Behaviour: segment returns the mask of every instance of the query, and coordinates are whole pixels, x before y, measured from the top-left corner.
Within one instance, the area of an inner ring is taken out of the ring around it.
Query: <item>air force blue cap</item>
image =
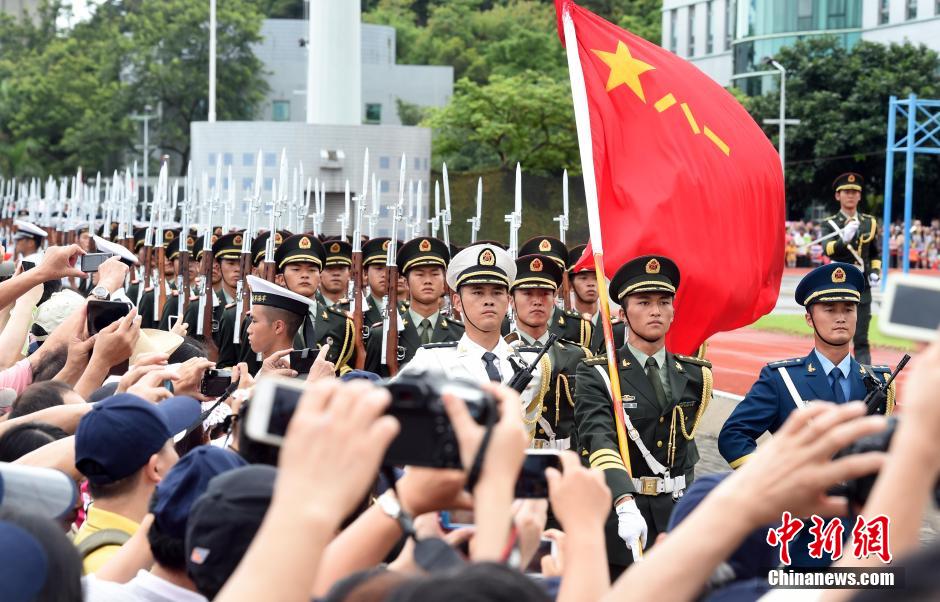
[[[91,483],[100,485],[112,483],[134,474],[176,434],[184,431],[200,418],[200,403],[189,397],[177,396],[155,405],[133,394],[123,393],[98,402],[92,410],[82,417],[75,435],[75,466]]]
[[[855,266],[847,263],[833,262],[832,263],[815,268],[800,280],[795,292],[795,299],[798,304],[807,307],[814,303],[825,302],[846,302],[859,303],[865,284],[863,273]]]
[[[164,534],[181,540],[185,539],[186,525],[191,508],[196,499],[206,491],[210,480],[220,474],[247,464],[241,456],[228,450],[208,445],[203,445],[191,450],[180,459],[157,486],[151,504],[151,511],[155,517],[155,522],[160,531]]]

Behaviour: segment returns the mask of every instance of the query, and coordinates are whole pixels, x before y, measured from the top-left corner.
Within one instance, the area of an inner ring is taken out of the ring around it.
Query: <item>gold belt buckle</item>
[[[641,489],[640,493],[644,495],[658,495],[658,479],[655,477],[640,477],[640,481]]]
[[[547,441],[539,439],[534,439],[533,442],[533,448],[536,449],[542,449],[546,447],[547,447],[548,443]]]

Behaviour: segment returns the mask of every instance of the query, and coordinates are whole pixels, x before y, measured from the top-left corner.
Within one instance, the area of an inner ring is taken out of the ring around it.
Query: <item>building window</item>
[[[276,167],[277,163],[277,157],[276,153],[272,153],[264,153],[263,160],[265,167]]]
[[[215,189],[216,185],[216,179],[213,175],[208,178],[208,185],[210,189]]]
[[[263,186],[265,191],[271,191],[273,188],[273,178],[264,178]]]
[[[940,16],[940,0],[935,0],[935,10],[934,12],[935,16]]]
[[[843,29],[847,27],[846,12],[846,0],[830,0],[828,7],[828,27],[831,29]]]
[[[917,0],[906,0],[906,20],[913,20],[917,18]]]
[[[215,153],[209,153],[208,156],[208,163],[209,165],[214,167],[216,164],[217,158],[217,154]]]
[[[878,21],[879,25],[883,25],[889,23],[890,17],[889,0],[880,0],[879,17]]]
[[[247,177],[242,179],[242,189],[245,191],[250,191],[253,187],[253,178]]]
[[[223,156],[223,165],[226,166],[231,166],[233,163],[233,157],[232,153],[224,153]]]
[[[414,170],[420,170],[421,168],[421,162],[420,158],[416,157],[415,157],[413,162],[414,164]]]
[[[798,0],[797,7],[797,29],[802,30],[810,30],[815,29],[813,22],[813,0]]]
[[[688,21],[687,25],[688,29],[687,42],[687,57],[695,57],[695,5],[690,5],[688,8]]]
[[[245,167],[251,167],[254,163],[254,155],[251,153],[243,153],[242,165]]]
[[[670,12],[670,29],[669,50],[674,53],[677,52],[677,36],[676,32],[677,24],[677,10],[673,8]]]
[[[381,180],[380,183],[380,192],[383,193],[388,193],[390,190],[390,185],[389,181],[385,180]]]
[[[423,164],[425,170],[429,169],[429,160],[428,158],[424,158]],[[940,0],[938,0],[938,3],[940,3]]]
[[[709,0],[706,4],[706,54],[712,54],[714,51],[714,34],[713,11],[713,0]]]
[[[222,188],[227,191],[229,188],[229,180],[228,178],[224,178],[222,182]]]
[[[367,103],[365,109],[365,119],[366,123],[377,124],[381,122],[381,111],[382,105],[378,103]]]
[[[382,156],[379,160],[379,168],[382,169],[389,169],[390,165],[390,158],[386,156]]]
[[[272,106],[272,117],[273,121],[290,121],[290,102],[282,100],[274,100]]]

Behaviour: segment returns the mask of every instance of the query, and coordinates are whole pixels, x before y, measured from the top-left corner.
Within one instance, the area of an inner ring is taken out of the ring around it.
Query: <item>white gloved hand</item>
[[[625,543],[627,547],[632,549],[636,541],[640,540],[640,548],[645,547],[648,531],[648,527],[637,506],[635,500],[631,499],[618,504],[615,509],[618,517],[618,535]]]
[[[869,282],[871,287],[874,288],[879,284],[880,280],[880,274],[876,272],[872,272],[869,276]]]
[[[843,228],[841,234],[842,241],[845,243],[849,243],[853,239],[857,233],[859,228],[859,222],[854,220],[848,222]]]

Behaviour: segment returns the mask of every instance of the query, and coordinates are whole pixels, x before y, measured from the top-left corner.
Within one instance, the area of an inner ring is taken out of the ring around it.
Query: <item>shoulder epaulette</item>
[[[578,311],[574,310],[564,310],[564,314],[568,316],[573,318],[584,319],[584,318]]]
[[[771,368],[775,368],[779,367],[800,365],[804,362],[805,358],[794,358],[790,359],[780,360],[768,363],[767,366]]]
[[[327,308],[327,311],[336,314],[345,318],[350,318],[349,314],[345,311],[336,307],[335,303],[334,305]]]
[[[431,343],[420,346],[425,349],[432,349],[445,348],[456,347],[460,341],[446,341],[448,342]]]
[[[512,343],[520,339],[520,335],[516,332],[515,331],[509,333],[503,337],[506,342],[511,344]]]
[[[235,306],[237,302],[234,301],[230,303],[226,305],[225,304],[225,309],[229,309],[235,307]]]
[[[606,354],[587,358],[581,361],[586,365],[590,366],[597,365],[607,365],[607,358]]]
[[[706,367],[711,369],[712,365],[711,362],[705,359],[696,357],[683,355],[679,354],[674,354],[676,359],[682,362]]]

